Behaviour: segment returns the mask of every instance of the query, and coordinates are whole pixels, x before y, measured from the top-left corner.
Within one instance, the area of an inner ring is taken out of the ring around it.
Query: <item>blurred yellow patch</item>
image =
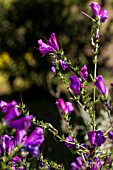
[[[31,60],[33,57],[32,53],[28,52],[27,52],[24,57],[27,61]]]
[[[4,5],[3,6],[7,9],[10,8],[11,4],[16,0],[0,0],[0,3]]]
[[[24,58],[27,62],[29,65],[34,66],[36,65],[36,62],[34,58],[32,53],[31,52],[27,52],[26,54],[25,52]]]
[[[10,56],[7,52],[2,52],[0,55],[0,67],[2,68],[6,66],[11,66],[13,62],[13,61]]]

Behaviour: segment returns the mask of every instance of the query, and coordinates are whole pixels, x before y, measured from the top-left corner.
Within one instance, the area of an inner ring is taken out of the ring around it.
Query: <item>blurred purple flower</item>
[[[61,60],[60,59],[60,64],[63,70],[65,70],[67,67],[68,69],[68,67],[67,63]]]
[[[20,114],[17,107],[17,102],[15,101],[10,102],[6,102],[2,100],[0,102],[0,107],[2,111],[5,115],[4,121],[7,122],[11,120],[20,115]]]
[[[39,147],[38,146],[28,145],[23,147],[25,148],[25,150],[35,157],[39,156]]]
[[[105,94],[107,91],[107,89],[104,83],[104,79],[103,79],[102,75],[100,75],[96,77],[96,82],[94,84],[102,94]]]
[[[71,102],[64,102],[64,100],[62,98],[56,101],[56,103],[57,107],[62,111],[61,114],[70,113],[75,110],[74,109],[74,108]]]
[[[16,163],[21,161],[21,159],[17,156],[15,156],[11,159],[13,160],[11,161]]]
[[[66,141],[68,141],[64,144],[69,148],[72,149],[76,149],[76,145],[75,144],[71,144],[67,142],[74,142],[71,135],[70,135],[66,137]]]
[[[22,129],[23,130],[17,129],[16,132],[16,140],[17,144],[20,144],[21,143],[23,139],[27,134],[26,130]]]
[[[92,147],[95,147],[93,148],[101,146],[106,140],[106,138],[104,136],[104,132],[100,130],[98,131],[92,131],[88,133],[88,137]]]
[[[41,157],[37,157],[38,162],[38,166],[42,168],[43,166],[44,168],[45,164],[40,158]],[[49,170],[49,168],[47,169]]]
[[[113,141],[113,131],[109,131],[111,132],[108,132],[108,136],[110,140],[111,138]]]
[[[28,129],[31,125],[30,121],[33,117],[33,115],[27,115],[29,116],[25,116],[16,120],[13,120],[8,123],[9,127],[21,130],[25,129],[24,130]]]
[[[40,46],[39,45],[39,50],[43,55],[43,56],[48,53],[53,52],[56,50],[59,50],[59,48],[56,37],[55,38],[55,33],[52,33],[48,41],[46,42],[48,43],[44,43],[41,38],[39,41],[38,39],[38,43]]]
[[[101,10],[101,6],[96,2],[93,2],[88,5],[92,8],[92,12],[93,11],[95,16],[99,18],[101,22],[105,22],[105,21],[108,17],[108,11],[106,10]]]
[[[75,95],[79,93],[80,91],[81,83],[77,76],[75,74],[74,76],[70,76],[70,82],[71,80],[70,87],[71,89]]]
[[[12,163],[12,170],[26,170],[25,166],[23,165],[19,165],[21,166],[17,167],[19,162],[23,161],[17,156],[14,156],[11,161]]]
[[[110,163],[111,165],[112,158],[108,156],[106,156],[105,160],[104,158],[104,163],[109,165]]]
[[[113,82],[110,83],[110,84],[113,89]]]
[[[27,151],[33,155],[34,156],[38,156],[39,154],[39,148],[42,143],[43,143],[44,139],[44,130],[40,127],[36,127],[36,128],[26,140],[23,144],[23,148],[27,149],[25,150]]]
[[[85,64],[81,69],[80,72],[81,75],[83,80],[86,80],[88,76],[87,67]]]
[[[106,102],[105,105],[107,108],[107,109],[111,111],[112,109],[112,108],[108,102]]]
[[[54,65],[51,67],[51,71],[54,73],[56,73],[56,69]]]
[[[73,161],[71,164],[72,169],[70,170],[82,170],[83,166],[82,167],[82,162],[81,157],[77,157],[74,163]]]
[[[7,155],[8,153],[8,156],[14,147],[15,145],[15,140],[13,136],[4,135],[0,137],[2,149],[3,153],[5,151]]]
[[[93,160],[93,166],[91,170],[98,170],[98,167],[99,169],[102,165],[102,162],[100,161],[101,160],[96,157],[94,157]]]
[[[44,130],[40,127],[36,127],[36,128],[26,140],[24,144],[25,145],[30,145],[39,146],[43,143],[44,139]]]

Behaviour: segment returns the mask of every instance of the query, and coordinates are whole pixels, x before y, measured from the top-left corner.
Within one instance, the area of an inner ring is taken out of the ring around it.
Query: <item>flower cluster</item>
[[[36,157],[39,155],[39,148],[43,142],[44,140],[44,130],[40,127],[36,127],[34,131],[27,137],[27,131],[31,124],[30,120],[33,119],[33,115],[27,115],[19,118],[20,114],[17,103],[16,101],[8,102],[1,100],[0,103],[0,107],[3,114],[5,114],[5,116],[3,120],[3,123],[10,128],[15,129],[16,131],[16,137],[5,134],[1,136],[0,137],[0,155],[2,155],[3,157],[4,154],[8,156],[10,154],[12,154],[12,156],[16,147],[18,151],[18,152],[16,156],[15,155],[13,156],[11,160],[12,164],[12,168],[16,170],[16,164],[20,162],[22,163],[26,157],[23,158],[22,153],[24,152],[32,154],[35,158]],[[22,165],[20,168],[23,169],[21,168],[25,169],[25,166]]]

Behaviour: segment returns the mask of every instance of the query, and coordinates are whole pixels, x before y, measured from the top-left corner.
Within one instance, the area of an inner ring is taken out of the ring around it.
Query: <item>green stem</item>
[[[99,40],[97,39],[96,41],[95,39],[97,35],[97,31],[99,33],[99,30],[100,22],[97,22],[95,27],[92,28],[96,30],[94,30],[92,31],[92,37],[91,38],[92,44],[94,47],[94,55],[95,53],[94,60],[94,82],[97,75],[97,61],[99,49],[99,43],[98,45]],[[92,121],[93,125],[93,130],[95,130],[96,125],[95,120],[96,106],[95,108],[96,98],[96,87],[94,86],[93,101],[94,104],[93,109]],[[93,33],[95,31],[95,36]],[[99,39],[99,34],[98,36]]]
[[[110,131],[112,130],[112,127],[110,127],[104,134],[104,136]]]
[[[40,126],[45,129],[46,129],[51,133],[55,136],[53,137],[57,137],[55,138],[59,139],[60,142],[63,142],[71,144],[76,144],[78,147],[79,148],[83,149],[85,153],[89,153],[89,150],[83,146],[78,143],[76,142],[78,141],[71,142],[67,141],[64,137],[60,136],[59,137],[58,130],[53,127],[54,126],[49,123],[45,123],[42,121],[36,120],[36,118],[34,118],[32,122],[35,126],[36,125]]]
[[[93,130],[95,130],[96,123],[95,122],[95,108],[96,94],[96,88],[94,86],[94,93],[93,98],[94,106],[93,119]],[[97,55],[95,55],[95,59],[93,60],[95,60],[94,73],[94,81],[96,77],[97,67]]]

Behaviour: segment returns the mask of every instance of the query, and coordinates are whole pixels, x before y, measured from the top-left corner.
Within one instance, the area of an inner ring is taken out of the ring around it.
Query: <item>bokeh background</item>
[[[73,65],[78,65],[83,66],[83,64],[87,64],[89,73],[93,74],[92,49],[90,40],[92,21],[80,12],[82,10],[93,17],[92,11],[88,4],[92,1],[86,0],[16,0],[0,0],[0,99],[8,101],[15,100],[19,102],[23,101],[29,109],[31,114],[35,115],[39,120],[43,120],[52,124],[56,128],[58,129],[60,134],[65,133],[65,129],[59,113],[55,105],[56,98],[55,98],[53,93],[58,92],[59,96],[67,97],[67,92],[64,86],[56,79],[52,80],[50,69],[49,56],[41,57],[40,53],[37,49],[38,47],[37,40],[46,38],[48,39],[51,33],[55,32],[60,46],[64,51],[66,56],[72,61]],[[98,62],[98,74],[103,74],[108,87],[113,80],[113,16],[113,0],[101,0],[99,1],[95,1],[101,4],[102,8],[108,10],[109,17],[105,23],[101,24],[101,44]],[[66,169],[68,170],[72,161],[74,161],[74,158],[70,151],[66,148],[64,144],[59,143],[51,134],[47,134],[46,141],[43,146],[44,156],[60,163],[64,164]],[[73,115],[73,120],[79,121],[82,130],[83,128],[82,123],[82,119],[78,112],[79,117]],[[81,132],[81,140],[83,135],[86,133],[87,129]]]

